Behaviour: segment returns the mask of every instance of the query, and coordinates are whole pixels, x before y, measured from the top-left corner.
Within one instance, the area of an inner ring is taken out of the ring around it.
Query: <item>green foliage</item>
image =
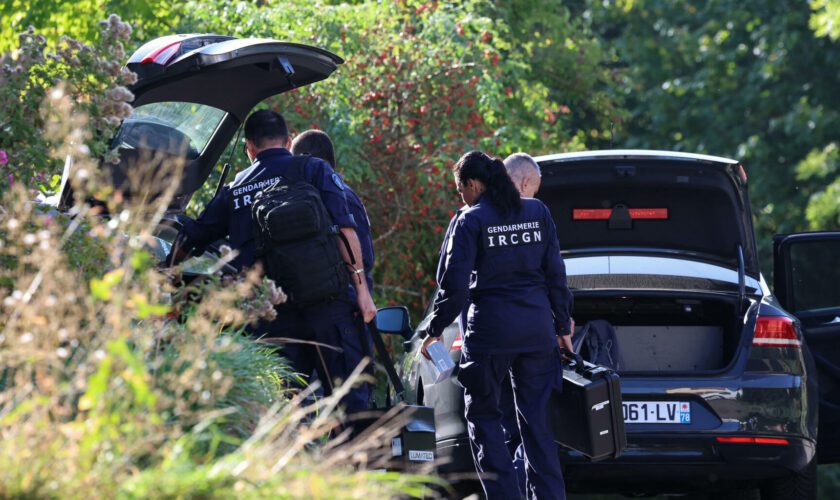
[[[116,127],[130,112],[133,95],[122,86],[135,82],[135,75],[121,67],[126,55],[122,44],[129,39],[131,28],[113,15],[107,21],[97,24],[86,18],[85,23],[99,30],[100,35],[95,46],[64,37],[52,43],[31,28],[19,36],[19,47],[9,53],[0,52],[0,153],[0,193],[16,181],[47,194],[53,194],[57,189],[65,157],[89,152],[96,158],[105,157],[108,143]],[[48,104],[54,101],[73,107],[73,115]],[[47,128],[50,119],[62,115],[70,121]],[[78,135],[66,143],[64,134],[72,127]],[[72,96],[72,102],[58,101],[65,92]],[[59,144],[66,144],[63,150],[58,149]]]
[[[811,0],[811,6],[814,11],[810,20],[810,26],[815,32],[817,36],[827,36],[834,40],[840,39],[840,3],[836,0]]]
[[[505,146],[504,153],[522,150],[535,153],[554,153],[574,147],[594,149],[609,146],[611,128],[626,118],[621,99],[607,90],[618,83],[618,74],[605,66],[615,55],[593,34],[587,19],[570,9],[569,2],[543,3],[524,0],[507,0],[487,9],[487,15],[494,19],[496,25],[506,32],[511,45],[509,51],[526,61],[519,72],[507,73],[509,85],[516,90],[522,80],[543,88],[553,106],[541,110],[527,111],[521,120],[530,121],[540,118],[574,135],[573,144],[566,146],[553,141],[540,140],[535,144],[512,144]]]
[[[100,41],[102,34],[95,21],[107,13],[114,13],[129,22],[133,27],[139,40],[145,40],[172,28],[174,11],[170,0],[78,0],[71,2],[56,2],[48,0],[8,0],[0,5],[0,18],[4,19],[3,30],[0,34],[0,54],[17,48],[17,34],[25,31],[29,26],[33,26],[52,45],[58,44],[63,36],[89,43],[94,43]]]
[[[814,36],[809,27],[811,11],[807,3],[786,4],[761,0],[672,1],[666,0],[637,0],[630,6],[591,1],[586,2],[585,16],[591,16],[597,30],[616,51],[615,65],[621,68],[622,84],[611,89],[624,98],[630,117],[619,131],[617,144],[623,147],[670,149],[733,157],[742,161],[748,174],[756,226],[765,271],[771,271],[771,234],[807,229],[806,212],[815,211],[811,224],[826,223],[825,229],[838,228],[837,223],[817,215],[826,209],[806,208],[810,200],[831,202],[832,194],[814,197],[837,177],[798,177],[796,165],[810,154],[838,141],[840,98],[836,68],[840,59],[840,46]]]
[[[822,149],[816,149],[810,152],[796,167],[796,174],[797,180],[808,182],[816,186],[811,195],[806,210],[806,215],[809,229],[816,230],[840,227],[840,171],[840,153],[836,142],[832,142]]]

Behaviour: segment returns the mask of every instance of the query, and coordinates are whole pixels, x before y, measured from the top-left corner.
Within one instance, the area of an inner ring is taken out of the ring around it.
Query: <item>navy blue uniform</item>
[[[362,359],[359,328],[354,320],[355,296],[352,286],[348,286],[347,296],[333,302],[302,308],[284,304],[277,307],[277,319],[271,322],[262,321],[248,329],[254,334],[327,344],[331,348],[320,348],[308,343],[287,342],[282,351],[297,372],[307,376],[315,369],[328,390],[332,380],[346,377]],[[256,194],[276,182],[284,173],[293,157],[288,150],[281,148],[263,150],[256,155],[255,163],[238,174],[207,206],[202,214],[194,221],[186,221],[183,230],[185,248],[200,251],[214,241],[228,236],[231,246],[240,253],[231,263],[238,269],[252,266],[256,259],[251,210],[251,205]],[[304,170],[304,179],[317,188],[333,223],[341,227],[357,228],[346,197],[347,189],[340,177],[327,162],[317,158],[310,158]],[[348,411],[367,409],[368,388],[363,386],[354,389],[343,401]]]
[[[232,247],[240,253],[231,263],[238,269],[253,266],[256,256],[250,206],[256,194],[276,182],[284,172],[288,160],[293,157],[288,150],[281,148],[263,150],[257,155],[255,163],[238,174],[232,182],[223,188],[219,195],[209,202],[201,216],[194,221],[186,221],[182,232],[187,236],[187,244],[197,249],[199,254],[208,244],[228,236]],[[334,224],[343,227],[357,228],[348,206],[344,184],[327,162],[317,158],[311,158],[304,169],[305,180],[318,188],[323,202]]]
[[[520,489],[524,491],[525,487],[525,475],[523,455],[520,448],[521,440],[517,423],[516,411],[511,381],[509,376],[501,383],[500,408],[502,412],[502,426],[508,451],[514,458],[514,465]],[[444,243],[440,250],[436,279],[440,283],[446,269],[447,247],[446,243],[452,235],[458,219],[467,207],[462,207],[452,217],[444,237]],[[467,318],[470,303],[466,303],[462,312],[458,318],[459,328],[462,335],[466,332]]]
[[[455,213],[451,219],[444,236],[444,243],[441,247],[439,255],[439,261],[436,274],[436,281],[440,284],[446,269],[447,249],[449,239],[452,237],[457,222],[461,215],[468,207],[464,206]],[[458,317],[459,328],[462,334],[466,331],[467,317],[469,304],[465,302],[462,312]]]
[[[345,193],[350,211],[357,225],[356,231],[360,244],[365,277],[369,291],[373,294],[373,285],[372,271],[375,261],[375,255],[369,218],[363,203],[356,193],[350,187],[345,184]],[[373,349],[372,338],[366,325],[361,325],[365,332],[361,339],[345,335],[343,346],[345,357],[353,367],[357,366],[364,356],[372,358]],[[368,383],[364,383],[360,391],[366,391],[367,399],[372,393],[372,389]],[[351,285],[349,300],[355,304],[356,300],[356,289]],[[373,376],[373,364],[369,364],[368,369],[369,374]],[[359,394],[360,399],[366,394]],[[362,344],[364,341],[367,345]]]
[[[547,208],[539,200],[523,199],[521,213],[503,219],[493,207],[480,198],[475,205],[465,210],[455,222],[452,236],[445,243],[445,267],[439,274],[440,289],[435,300],[429,334],[436,337],[460,314],[465,303],[470,302],[458,380],[465,389],[465,407],[473,454],[478,473],[495,477],[481,480],[488,498],[519,498],[519,491],[510,453],[505,445],[499,401],[502,381],[511,373],[518,414],[518,423],[526,455],[528,495],[540,498],[564,498],[564,488],[557,451],[546,420],[548,401],[561,376],[556,336],[569,333],[572,298],[568,288],[554,223]]]
[[[363,203],[356,193],[346,184],[344,192],[346,197],[349,210],[356,224],[356,230],[360,245],[365,275],[369,291],[373,294],[373,284],[372,271],[375,261],[375,257],[369,218]]]

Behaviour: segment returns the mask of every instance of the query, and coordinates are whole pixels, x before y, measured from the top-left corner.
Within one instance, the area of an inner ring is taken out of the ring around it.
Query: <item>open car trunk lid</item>
[[[736,270],[741,268],[742,253],[744,273],[758,280],[759,267],[744,170],[736,161],[718,157],[656,151],[616,150],[554,155],[535,158],[542,169],[542,186],[538,195],[548,206],[556,223],[562,250],[570,254],[618,255],[657,254],[712,263]]]
[[[120,164],[103,163],[101,167],[110,173],[114,186],[128,196],[155,197],[171,184],[176,170],[183,169],[170,209],[177,212],[183,210],[194,192],[205,182],[239,127],[253,107],[265,98],[325,79],[332,74],[343,61],[340,57],[320,48],[268,39],[238,39],[221,35],[192,34],[162,37],[147,43],[135,52],[126,65],[138,75],[138,80],[130,89],[134,94],[134,114],[121,125],[112,144],[120,153]],[[72,205],[72,192],[66,178],[62,183],[59,205],[66,208]],[[72,168],[65,168],[65,176],[72,174]]]
[[[135,94],[134,106],[152,102],[179,101],[208,105],[232,113],[241,123],[256,104],[267,97],[322,80],[331,75],[343,61],[340,57],[320,48],[268,39],[239,39],[214,35],[176,35],[151,41],[137,50],[127,63],[127,67],[139,75],[138,81],[131,89]],[[169,59],[159,59],[166,56],[169,47],[174,51]]]

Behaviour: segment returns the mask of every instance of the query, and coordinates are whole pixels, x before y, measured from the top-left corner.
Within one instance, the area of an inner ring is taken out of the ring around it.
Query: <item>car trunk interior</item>
[[[696,294],[686,294],[682,297],[679,292],[634,294],[623,291],[616,293],[599,292],[593,295],[575,293],[574,315],[577,332],[590,320],[607,320],[614,329],[618,350],[623,361],[620,372],[698,372],[722,370],[732,361],[742,334],[743,316],[739,313],[746,308],[738,307],[738,297],[701,297]],[[585,350],[581,353],[585,359],[588,354]]]

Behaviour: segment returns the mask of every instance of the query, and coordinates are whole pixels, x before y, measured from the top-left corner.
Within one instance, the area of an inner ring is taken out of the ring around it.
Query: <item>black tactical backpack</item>
[[[579,354],[586,360],[597,365],[608,367],[614,370],[622,370],[624,366],[623,357],[614,327],[607,320],[590,320],[572,336],[572,342],[575,352]]]
[[[288,297],[288,303],[298,306],[304,306],[334,300],[344,293],[349,283],[349,274],[336,242],[337,235],[343,240],[351,256],[348,243],[337,227],[333,225],[317,188],[305,180],[304,169],[310,157],[294,157],[283,176],[274,184],[256,195],[251,207],[251,211],[254,228],[257,257],[263,264],[266,275],[281,287]]]

